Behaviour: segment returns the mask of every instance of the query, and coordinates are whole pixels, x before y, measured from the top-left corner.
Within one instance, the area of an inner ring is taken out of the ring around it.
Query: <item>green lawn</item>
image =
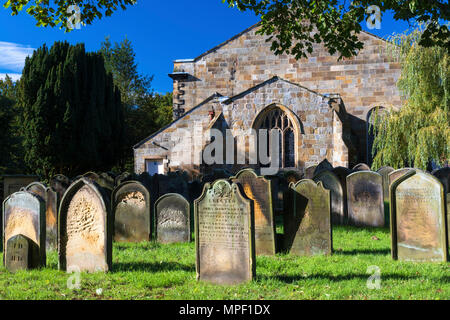
[[[11,274],[2,266],[0,270],[0,299],[7,299],[450,299],[450,263],[417,263],[393,261],[390,256],[390,236],[387,229],[362,229],[338,227],[333,232],[335,254],[327,257],[323,256],[308,258],[280,254],[274,257],[257,257],[257,276],[253,282],[236,286],[219,286],[195,281],[195,251],[194,244],[161,245],[154,243],[126,244],[114,243],[113,260],[113,271],[109,273],[81,274],[80,290],[72,290],[67,287],[67,281],[70,275],[57,270],[57,254],[53,252],[48,253],[48,265],[46,269]],[[369,276],[366,269],[373,264],[381,269],[381,289],[368,289],[366,283]],[[103,289],[101,294],[95,293],[99,288]]]

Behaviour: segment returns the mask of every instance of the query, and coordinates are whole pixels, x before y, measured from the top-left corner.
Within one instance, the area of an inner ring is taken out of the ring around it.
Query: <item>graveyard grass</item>
[[[0,299],[7,299],[256,299],[450,299],[450,263],[420,263],[393,261],[390,256],[390,235],[388,229],[365,229],[346,227],[338,227],[333,229],[333,237],[335,253],[331,256],[299,257],[282,254],[272,257],[257,257],[257,276],[253,282],[234,286],[219,286],[195,281],[195,252],[194,243],[184,244],[163,245],[152,242],[135,244],[125,243],[115,243],[113,254],[113,271],[108,273],[80,274],[80,290],[68,289],[67,282],[71,275],[57,270],[57,253],[52,251],[48,255],[48,263],[45,269],[10,274],[3,266],[0,270]],[[366,272],[369,266],[379,266],[381,273],[381,286],[379,290],[366,288],[370,274]],[[102,292],[96,292],[101,288]]]

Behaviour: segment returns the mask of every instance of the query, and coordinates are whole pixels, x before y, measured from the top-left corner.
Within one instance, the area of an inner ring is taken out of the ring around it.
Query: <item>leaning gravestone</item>
[[[46,237],[45,218],[45,203],[40,197],[24,191],[14,193],[5,199],[3,203],[3,261],[5,266],[7,252],[11,252],[8,247],[8,243],[10,239],[17,235],[22,235],[34,242],[39,249],[38,260],[39,261],[38,266],[45,266],[46,262],[46,258],[45,241]]]
[[[81,178],[73,183],[67,190],[61,202],[59,213],[59,268],[68,272],[79,271],[95,272],[96,271],[107,271],[111,270],[112,262],[112,232],[113,230],[109,200],[107,194],[100,186],[90,179],[86,178]]]
[[[150,210],[151,206],[149,192],[143,184],[137,181],[126,181],[115,188],[112,194],[112,203],[111,205],[114,218],[114,240],[117,241],[134,242],[149,241],[151,238],[151,214]]]
[[[237,184],[230,184],[225,180],[217,180],[212,185],[206,182],[201,198],[194,200],[195,223],[196,261],[197,279],[220,284],[235,284],[252,280],[255,274],[255,265],[254,230],[252,223],[253,217],[253,202],[243,196]]]
[[[384,210],[383,193],[382,176],[376,172],[368,171],[358,171],[347,176],[347,187],[348,215],[349,223],[356,226],[379,227],[385,226]]]
[[[367,164],[363,163],[358,163],[360,164],[355,165],[352,170],[355,171],[370,171],[371,169]]]
[[[47,250],[57,250],[57,219],[58,201],[57,194],[52,188],[48,187],[43,184],[39,182],[34,182],[23,188],[25,192],[26,191],[39,196],[44,200],[46,209],[46,246]]]
[[[190,204],[184,197],[178,194],[166,194],[158,199],[155,204],[155,224],[156,238],[159,243],[169,243],[188,242],[191,240],[190,221]]]
[[[315,182],[321,181],[324,188],[330,190],[331,196],[331,202],[332,224],[343,224],[346,220],[344,208],[344,193],[343,188],[338,178],[332,171],[324,170],[314,177]]]
[[[321,254],[332,254],[331,218],[330,205],[330,191],[325,189],[320,181],[316,183],[308,179],[304,179],[295,184],[291,184],[291,201],[292,213],[288,214],[289,220],[289,229],[285,231],[285,245],[291,254],[306,256]]]
[[[391,211],[392,255],[393,259],[413,261],[447,261],[448,257],[448,245],[446,239],[445,212],[444,192],[442,185],[436,178],[429,174],[417,170],[408,173],[395,181],[391,186]]]
[[[450,193],[450,167],[446,167],[433,171],[433,176],[434,176],[443,184],[445,193]]]
[[[244,169],[239,171],[235,177],[231,177],[230,180],[241,185],[246,196],[253,201],[254,205],[255,246],[255,251],[257,255],[273,255],[276,253],[275,238],[275,225],[273,213],[272,202],[271,185],[270,180],[258,176],[253,169]]]
[[[20,270],[27,270],[31,269],[38,268],[40,264],[39,248],[35,242],[22,234],[18,234],[10,238],[7,242],[7,249],[5,255],[5,265],[6,269],[13,273]]]

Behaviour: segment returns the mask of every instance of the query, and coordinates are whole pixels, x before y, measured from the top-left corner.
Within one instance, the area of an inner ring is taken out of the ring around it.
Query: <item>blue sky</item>
[[[10,11],[0,6],[0,77],[4,74],[20,74],[22,69],[25,56],[32,53],[34,49],[45,43],[50,46],[57,40],[66,40],[72,43],[84,42],[88,51],[97,51],[106,36],[110,36],[112,42],[120,41],[126,37],[132,41],[136,54],[139,71],[145,74],[154,75],[153,87],[156,92],[165,92],[172,91],[172,80],[166,75],[172,71],[174,59],[182,59],[193,58],[210,49],[257,22],[258,18],[250,12],[241,12],[236,9],[230,8],[219,0],[205,0],[189,1],[183,0],[159,1],[139,0],[137,4],[124,11],[119,10],[110,17],[95,21],[93,25],[83,27],[70,33],[66,33],[58,28],[50,28],[36,27],[34,19],[23,12],[16,16],[11,16]],[[389,13],[382,16],[381,30],[369,30],[364,22],[362,28],[384,38],[394,32],[401,32],[408,28],[408,24],[404,22],[394,21]]]

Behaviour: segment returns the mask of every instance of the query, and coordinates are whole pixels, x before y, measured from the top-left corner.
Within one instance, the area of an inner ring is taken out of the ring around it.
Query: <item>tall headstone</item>
[[[111,205],[114,218],[114,241],[134,242],[149,241],[152,233],[151,226],[151,205],[149,192],[143,184],[137,181],[126,181],[115,188],[112,194],[112,203]]]
[[[381,227],[385,226],[384,209],[383,193],[382,176],[376,172],[368,171],[358,171],[347,176],[347,189],[348,215],[349,223],[356,226],[371,227]]]
[[[338,177],[331,171],[323,170],[319,174],[315,176],[313,180],[316,182],[321,181],[325,189],[330,190],[331,196],[331,204],[332,224],[344,224],[346,220],[344,208],[344,193],[343,188]]]
[[[107,193],[97,184],[93,180],[86,178],[81,178],[73,183],[67,190],[61,202],[59,213],[59,268],[68,272],[79,271],[83,272],[110,271],[112,266],[112,233],[113,229],[110,205]]]
[[[182,195],[170,193],[172,194],[165,194],[156,201],[155,206],[155,226],[156,238],[159,243],[171,243],[188,242],[191,240],[190,217],[190,204]]]
[[[6,269],[13,273],[22,270],[27,270],[31,269],[38,268],[40,264],[39,248],[37,244],[32,240],[22,234],[18,234],[8,239],[7,244],[7,249],[5,253],[5,265]]]
[[[275,224],[273,212],[271,188],[271,181],[262,177],[258,176],[253,169],[244,169],[239,171],[235,177],[231,177],[230,180],[241,185],[246,196],[253,201],[254,205],[255,246],[256,255],[273,255],[276,253],[275,232]]]
[[[291,184],[291,204],[292,210],[288,215],[288,228],[285,232],[285,246],[291,254],[307,256],[322,254],[332,254],[332,237],[330,199],[330,191],[325,189],[320,181],[317,183],[309,179],[304,179],[295,184]]]
[[[395,171],[392,167],[386,166],[377,170],[377,174],[378,173],[382,176],[383,186],[384,211],[385,213],[385,225],[389,225],[390,221],[389,208],[389,185],[390,187],[389,178],[389,174]]]
[[[394,259],[413,261],[448,261],[448,246],[446,238],[445,209],[445,200],[443,186],[436,178],[427,173],[418,170],[409,172],[397,180],[391,185],[391,214],[392,254]]]
[[[341,184],[343,191],[344,212],[345,219],[344,221],[345,225],[348,221],[347,192],[347,190],[346,177],[352,173],[351,169],[344,167],[341,166],[333,168],[332,172],[337,176]]]
[[[46,237],[45,218],[45,203],[40,197],[25,191],[20,191],[14,193],[5,199],[3,203],[3,261],[5,266],[6,258],[6,253],[10,252],[8,248],[8,241],[16,235],[22,235],[28,238],[35,243],[39,250],[38,258],[39,266],[45,266],[46,262],[46,258],[45,241]]]
[[[40,196],[44,200],[46,209],[46,250],[57,250],[57,219],[58,201],[57,194],[52,188],[48,187],[42,183],[38,182],[34,182],[23,188],[23,190],[34,194]]]
[[[363,163],[360,163],[356,165],[351,169],[354,171],[370,171],[371,169],[367,164]]]
[[[195,223],[196,261],[197,279],[220,284],[235,284],[252,280],[255,274],[255,257],[253,215],[253,202],[245,197],[241,192],[237,184],[231,184],[224,180],[217,180],[212,184],[205,184],[202,196],[194,201]]]

